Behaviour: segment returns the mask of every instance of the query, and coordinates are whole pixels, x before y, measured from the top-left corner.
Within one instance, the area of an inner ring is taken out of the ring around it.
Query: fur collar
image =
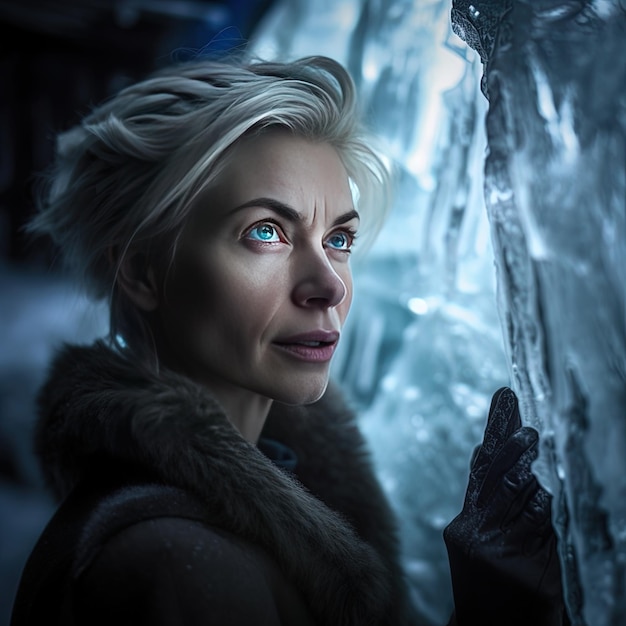
[[[88,467],[104,472],[120,463],[135,461],[166,483],[195,493],[207,506],[207,522],[230,530],[264,547],[277,558],[282,569],[300,587],[321,624],[363,625],[404,624],[406,594],[398,559],[398,550],[392,513],[375,478],[365,446],[352,414],[332,387],[318,403],[305,407],[274,406],[262,435],[274,437],[294,449],[298,457],[297,479],[280,469],[237,432],[215,400],[204,388],[184,377],[165,371],[156,376],[140,370],[100,341],[91,346],[65,346],[54,359],[48,380],[39,395],[40,417],[36,434],[37,448],[47,483],[60,498],[78,483]]]

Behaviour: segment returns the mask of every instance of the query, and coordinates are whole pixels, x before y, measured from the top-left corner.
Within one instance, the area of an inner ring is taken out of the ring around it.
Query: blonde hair
[[[129,314],[129,302],[115,306],[117,267],[109,261],[109,250],[117,250],[121,259],[131,245],[158,250],[173,260],[176,242],[196,197],[216,179],[229,149],[244,135],[272,127],[283,127],[302,137],[327,142],[336,149],[356,190],[366,239],[378,231],[390,204],[389,173],[360,121],[354,84],[342,65],[327,57],[316,56],[285,63],[232,59],[191,61],[160,69],[141,82],[131,85],[93,110],[80,124],[58,136],[56,159],[46,177],[39,203],[39,211],[26,228],[33,234],[48,234],[61,251],[63,262],[75,272],[90,295],[97,298],[111,297],[111,334],[128,327],[121,318]]]

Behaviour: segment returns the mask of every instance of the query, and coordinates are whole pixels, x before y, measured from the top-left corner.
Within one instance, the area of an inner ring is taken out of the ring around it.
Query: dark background
[[[21,228],[33,211],[32,183],[34,174],[43,170],[53,156],[55,133],[73,124],[94,105],[126,84],[140,78],[153,68],[206,49],[215,52],[244,45],[258,21],[270,7],[272,0],[223,0],[219,2],[196,0],[13,0],[0,0],[0,259],[7,263],[46,266],[50,260],[50,252],[41,240],[35,245],[24,237]]]
[[[27,239],[22,228],[34,212],[34,187],[38,174],[43,172],[53,157],[55,135],[75,123],[102,99],[161,65],[206,51],[216,54],[244,46],[259,21],[271,7],[271,0],[224,0],[218,3],[195,0],[67,0],[56,1],[0,0],[0,626],[8,625],[15,589],[26,557],[54,508],[44,488],[32,449],[32,430],[36,414],[35,397],[55,345],[68,338],[78,342],[91,337],[107,324],[103,308],[86,315],[88,304],[76,291],[55,260],[55,253],[46,239]]]

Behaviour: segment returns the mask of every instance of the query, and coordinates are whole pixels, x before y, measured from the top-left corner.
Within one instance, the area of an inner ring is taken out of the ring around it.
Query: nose
[[[333,267],[324,250],[319,253],[312,253],[300,258],[296,270],[297,277],[293,291],[293,299],[298,306],[310,308],[329,308],[336,307],[344,301],[348,293],[347,285]]]

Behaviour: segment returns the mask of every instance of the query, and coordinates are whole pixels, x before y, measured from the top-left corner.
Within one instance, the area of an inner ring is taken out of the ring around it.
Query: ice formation
[[[490,103],[487,119],[488,156],[485,164],[486,198],[497,265],[499,304],[513,380],[522,399],[524,417],[541,431],[544,447],[535,473],[554,494],[554,517],[561,543],[568,604],[573,624],[616,626],[626,622],[626,4],[617,0],[474,1],[454,0],[452,14],[455,31],[479,52],[484,65],[482,87]]]

